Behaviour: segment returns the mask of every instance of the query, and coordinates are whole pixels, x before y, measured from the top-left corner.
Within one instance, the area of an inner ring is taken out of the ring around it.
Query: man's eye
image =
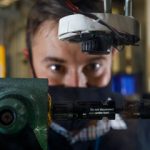
[[[53,64],[48,67],[52,70],[51,71],[55,72],[64,73],[65,71],[65,67],[59,64]]]
[[[99,63],[92,63],[88,65],[87,64],[86,69],[88,71],[98,71],[101,67],[102,65]]]

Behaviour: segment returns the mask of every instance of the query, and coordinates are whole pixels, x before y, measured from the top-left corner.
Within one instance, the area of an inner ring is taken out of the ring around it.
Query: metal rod
[[[104,0],[104,13],[112,13],[112,0]]]
[[[125,16],[132,16],[132,0],[125,0]]]

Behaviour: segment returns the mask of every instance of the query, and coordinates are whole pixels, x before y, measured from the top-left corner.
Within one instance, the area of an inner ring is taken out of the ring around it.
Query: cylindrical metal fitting
[[[112,0],[104,0],[104,13],[112,13]]]
[[[125,16],[132,16],[132,0],[125,0]]]

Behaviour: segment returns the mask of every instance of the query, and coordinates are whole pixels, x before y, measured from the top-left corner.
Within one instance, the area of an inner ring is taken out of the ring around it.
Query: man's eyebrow
[[[43,62],[47,62],[51,61],[59,63],[65,63],[67,62],[63,59],[55,57],[52,57],[48,56],[50,57],[45,57],[43,60]]]
[[[106,59],[106,56],[105,56],[99,55],[101,56],[93,57],[89,58],[88,61],[90,62],[91,61],[104,60]]]

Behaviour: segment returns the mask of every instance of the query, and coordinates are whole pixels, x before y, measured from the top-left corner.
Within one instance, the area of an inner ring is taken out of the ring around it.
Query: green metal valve
[[[48,104],[48,83],[46,79],[0,79],[0,133],[7,135],[8,134],[16,134],[20,132],[27,125],[29,125],[33,131],[36,136],[37,139],[43,150],[47,150],[47,130],[48,124],[47,120]]]

